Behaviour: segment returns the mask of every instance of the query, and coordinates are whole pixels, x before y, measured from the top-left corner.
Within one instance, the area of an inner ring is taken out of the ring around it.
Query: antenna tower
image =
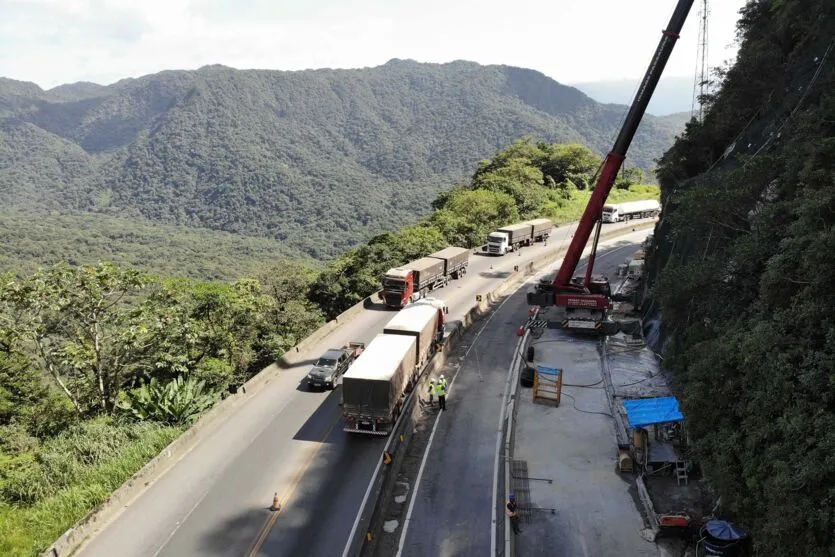
[[[700,97],[708,93],[709,88],[708,45],[708,28],[709,0],[701,0],[701,7],[699,13],[699,39],[697,51],[697,60],[691,109],[691,116],[696,118],[701,122],[703,118],[703,107],[700,101]]]

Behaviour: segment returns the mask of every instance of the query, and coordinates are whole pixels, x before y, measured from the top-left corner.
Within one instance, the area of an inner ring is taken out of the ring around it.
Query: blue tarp
[[[724,541],[732,541],[746,538],[749,535],[745,531],[731,523],[726,521],[714,520],[707,522],[705,526],[707,531],[713,538]]]
[[[632,400],[624,400],[624,405],[630,426],[634,428],[650,426],[649,425],[683,421],[683,416],[680,411],[677,398],[673,397],[656,398]]]
[[[563,372],[562,370],[557,368],[553,368],[537,365],[537,372],[542,375],[550,375],[555,376]]]

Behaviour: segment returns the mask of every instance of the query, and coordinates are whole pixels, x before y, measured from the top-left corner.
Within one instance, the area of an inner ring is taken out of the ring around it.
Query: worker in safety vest
[[[447,389],[445,383],[439,380],[436,389],[436,394],[438,395],[439,407],[441,410],[445,410],[445,401]]]
[[[448,390],[448,385],[447,380],[446,380],[444,375],[442,373],[439,377],[439,382],[444,385],[444,388]]]
[[[521,533],[519,525],[518,507],[516,502],[516,498],[514,493],[510,493],[507,500],[506,505],[506,514],[510,520],[511,526],[515,534]]]
[[[430,379],[428,388],[429,400],[429,405],[432,406],[434,402],[435,386],[435,381],[434,379]]]

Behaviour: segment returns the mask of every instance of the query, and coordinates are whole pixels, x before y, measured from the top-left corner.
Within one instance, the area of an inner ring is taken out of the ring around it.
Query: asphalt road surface
[[[420,484],[417,488],[415,502],[402,550],[397,557],[482,557],[490,555],[495,447],[496,434],[507,377],[518,339],[516,329],[527,319],[529,307],[524,296],[528,288],[522,287],[511,296],[484,328],[458,372],[447,399],[447,411],[441,414]],[[629,235],[629,241],[611,240],[605,243],[608,249],[599,249],[594,271],[607,274],[614,285],[617,265],[640,247],[640,241],[651,231],[647,230]],[[584,259],[577,271],[586,269]],[[498,547],[503,551],[505,543],[501,540]],[[503,521],[503,513],[497,516]]]
[[[385,439],[351,435],[342,431],[339,391],[309,392],[303,382],[312,364],[324,350],[352,341],[369,343],[395,314],[383,307],[369,308],[306,353],[300,363],[284,372],[239,408],[147,490],[130,504],[76,554],[83,557],[155,557],[268,555],[272,557],[308,555],[319,556],[341,555]],[[476,293],[486,293],[500,283],[513,267],[567,245],[573,226],[556,228],[546,247],[540,243],[504,257],[472,256],[467,276],[431,294],[448,302],[451,320],[459,319],[472,307]],[[284,506],[279,514],[268,511],[275,492]],[[607,225],[606,229],[632,227],[630,223]]]

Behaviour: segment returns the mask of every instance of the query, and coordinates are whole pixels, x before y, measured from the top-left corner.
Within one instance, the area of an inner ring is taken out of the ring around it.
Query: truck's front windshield
[[[384,279],[383,284],[384,290],[388,291],[397,292],[403,292],[406,287],[405,281],[398,279]]]
[[[320,367],[327,368],[334,367],[336,364],[336,360],[327,358],[321,358],[316,362],[315,367]]]
[[[505,241],[505,237],[504,235],[494,234],[490,234],[488,237],[488,242],[499,243],[501,243]]]

